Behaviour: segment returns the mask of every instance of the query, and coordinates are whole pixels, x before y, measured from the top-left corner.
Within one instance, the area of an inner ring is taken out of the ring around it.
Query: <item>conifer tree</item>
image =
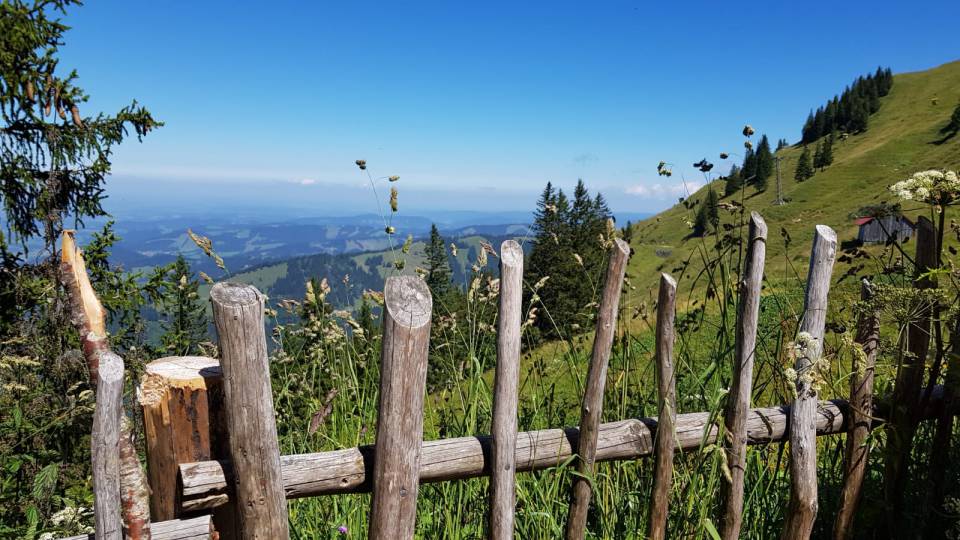
[[[823,142],[822,140],[817,143],[815,150],[813,161],[813,166],[815,170],[822,170],[823,166]]]
[[[208,339],[208,321],[206,315],[206,310],[199,297],[199,283],[185,258],[180,253],[176,260],[168,266],[158,269],[162,276],[162,291],[155,304],[164,318],[161,321],[161,326],[164,331],[160,338],[161,346],[167,353],[175,355],[190,355],[199,353],[198,344]]]
[[[756,154],[752,148],[748,148],[745,153],[741,172],[742,182],[747,183],[752,183],[755,181],[757,170],[757,165]]]
[[[823,148],[821,152],[821,167],[824,168],[829,167],[833,162],[833,153],[832,146],[833,148],[834,137],[832,133],[831,135],[827,137],[823,144]]]
[[[712,229],[716,229],[719,224],[719,211],[718,207],[719,199],[715,190],[710,185],[705,199],[699,205],[695,218],[693,231],[695,236],[702,236]]]
[[[774,170],[774,162],[769,141],[766,135],[763,135],[757,148],[756,155],[756,177],[753,183],[759,191],[764,191],[767,187],[768,181]]]
[[[814,173],[813,167],[811,163],[811,159],[809,149],[805,144],[798,161],[794,177],[797,182],[802,182],[812,177]]]
[[[940,131],[940,133],[944,134],[949,138],[960,132],[960,104],[958,104],[954,110],[948,123]]]
[[[729,174],[725,177],[724,192],[724,196],[729,196],[734,194],[740,190],[743,184],[741,173],[741,169],[735,164],[732,164]]]
[[[425,249],[427,272],[425,280],[435,300],[433,304],[438,308],[442,302],[448,295],[451,289],[452,282],[451,278],[452,274],[450,267],[444,240],[435,224],[431,225],[430,237]]]

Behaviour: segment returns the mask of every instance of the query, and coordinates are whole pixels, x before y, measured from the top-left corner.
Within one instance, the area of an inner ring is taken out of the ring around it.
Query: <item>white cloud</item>
[[[702,187],[704,183],[697,181],[681,181],[676,183],[666,184],[659,183],[649,184],[633,184],[625,188],[625,193],[631,195],[643,197],[662,198],[686,197],[692,194]]]
[[[316,179],[309,178],[305,178],[298,181],[299,184],[304,186],[308,186],[313,185],[317,183]]]

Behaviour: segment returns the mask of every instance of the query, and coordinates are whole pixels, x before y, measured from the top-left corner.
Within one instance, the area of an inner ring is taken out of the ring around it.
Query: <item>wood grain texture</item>
[[[903,495],[906,490],[912,445],[918,422],[916,413],[920,402],[919,390],[922,386],[930,338],[931,318],[934,307],[928,302],[921,302],[913,308],[913,317],[906,329],[906,354],[902,354],[892,395],[895,405],[890,422],[887,426],[887,446],[885,455],[884,484],[887,528],[895,534],[903,528],[902,511]],[[915,281],[914,286],[918,289],[928,289],[936,286],[929,277],[919,277],[937,266],[937,235],[933,222],[921,215],[916,222]]]
[[[91,439],[91,454],[93,469],[94,512],[96,535],[97,540],[118,539],[123,538],[123,526],[121,516],[120,452],[121,424],[123,413],[122,397],[124,380],[124,369],[122,359],[107,350],[99,355],[97,376],[96,403],[94,411]]]
[[[238,537],[245,540],[289,538],[288,517],[281,475],[280,456],[269,371],[263,315],[264,298],[255,287],[231,283],[218,283],[212,287],[210,295],[222,358],[225,421],[229,438],[229,453],[235,474],[231,476],[239,517]]]
[[[488,526],[488,537],[494,540],[512,539],[514,534],[516,453],[518,392],[521,343],[522,282],[523,272],[523,251],[515,240],[507,240],[502,243],[500,254],[500,280],[497,337],[497,360],[494,382],[491,439],[491,453],[492,465],[490,487],[490,512]]]
[[[592,492],[590,479],[593,475],[594,465],[608,364],[615,335],[620,296],[630,249],[629,244],[617,238],[610,251],[598,313],[594,342],[587,377],[582,407],[576,466],[578,474],[573,477],[570,506],[565,535],[568,540],[580,540],[584,538],[586,521]]]
[[[383,326],[379,401],[374,462],[373,489],[368,536],[372,539],[408,539],[414,536],[423,427],[423,412],[432,307],[432,297],[424,281],[413,275],[387,278],[384,293]]]
[[[661,274],[657,308],[655,359],[656,364],[659,404],[658,428],[656,432],[655,445],[654,482],[651,498],[650,520],[648,530],[648,539],[653,540],[663,540],[666,536],[670,493],[672,482],[674,452],[675,448],[676,400],[675,377],[673,358],[676,281],[667,274]]]
[[[152,523],[152,540],[208,540],[212,538],[213,529],[210,516],[205,515],[192,518],[158,522]],[[95,534],[68,537],[60,540],[95,540]]]
[[[298,498],[333,494],[370,492],[373,475],[373,445],[317,453],[289,455],[281,457],[284,485],[287,498]],[[421,451],[420,483],[431,483],[490,475],[491,440],[488,435],[424,441]],[[578,427],[550,429],[518,433],[515,458],[518,473],[557,467],[572,456],[579,440]],[[208,461],[179,465],[182,505],[184,511],[198,511],[217,507],[228,500],[226,476],[232,476],[232,465],[227,461]],[[652,455],[657,418],[639,418],[601,424],[598,436],[596,461],[632,460]],[[790,406],[784,405],[780,407],[751,409],[746,420],[748,445],[765,444],[786,440]],[[678,414],[676,425],[677,450],[694,451],[716,442],[718,431],[708,412]],[[843,400],[821,401],[815,416],[818,437],[846,432],[850,419],[847,402]],[[943,388],[937,386],[923,418],[936,417],[942,410]],[[872,417],[883,419],[890,409],[885,402],[875,403]],[[879,425],[878,419],[872,427]]]
[[[739,538],[742,521],[747,438],[746,420],[751,404],[753,368],[755,356],[758,316],[766,254],[767,225],[759,213],[751,212],[746,256],[743,278],[739,285],[739,293],[732,381],[726,404],[724,419],[726,435],[723,441],[731,480],[721,484],[721,537],[725,540],[735,540]]]
[[[818,372],[817,363],[821,357],[829,291],[837,244],[836,233],[825,225],[816,225],[808,273],[803,316],[798,329],[796,359],[795,363],[797,396],[791,408],[790,421],[790,464],[791,484],[790,501],[781,538],[785,540],[809,539],[818,509],[816,458],[816,439],[817,393],[814,381]]]
[[[865,311],[859,315],[855,345],[862,352],[854,352],[850,381],[850,406],[851,426],[847,436],[844,461],[844,482],[841,494],[840,510],[834,524],[834,540],[848,540],[854,536],[853,522],[859,502],[864,475],[868,463],[870,447],[867,439],[872,421],[870,416],[873,408],[873,388],[875,365],[880,343],[880,316],[879,307],[870,305],[873,295],[872,287],[866,279],[861,284],[861,298]]]
[[[178,516],[177,485],[178,466],[183,463],[229,458],[223,413],[223,397],[222,372],[219,361],[212,358],[195,356],[177,356],[157,359],[147,364],[138,391],[138,400],[143,414],[149,482],[151,493],[150,502],[152,519],[158,521],[171,520]],[[235,512],[232,508],[220,508],[214,516],[214,523],[221,540],[233,539],[236,533]]]

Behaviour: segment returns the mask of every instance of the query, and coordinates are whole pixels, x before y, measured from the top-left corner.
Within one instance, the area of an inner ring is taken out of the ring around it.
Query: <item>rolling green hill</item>
[[[960,60],[925,71],[896,75],[892,91],[881,100],[881,109],[871,117],[867,131],[834,142],[834,164],[801,184],[793,180],[801,147],[793,146],[780,150],[783,194],[788,203],[776,206],[776,178],[771,178],[765,193],[748,186],[743,192],[721,199],[721,203],[741,200],[747,211],[759,211],[768,223],[767,279],[773,281],[794,271],[805,272],[809,246],[815,224],[825,224],[835,229],[840,243],[857,238],[857,227],[849,216],[863,206],[885,201],[896,202],[887,187],[917,171],[940,168],[957,169],[960,165],[960,135],[945,140],[940,132],[960,100]],[[704,240],[691,237],[687,221],[693,221],[695,209],[680,203],[635,225],[632,243],[635,252],[628,271],[635,289],[630,295],[633,301],[651,300],[660,271],[670,272],[679,267]],[[712,155],[739,151],[743,139],[732,135],[730,148],[710,149]],[[904,206],[904,214],[912,218],[923,210],[917,204]],[[723,223],[739,223],[739,216],[720,210]],[[688,199],[697,203],[706,196],[705,186]],[[792,241],[787,259],[782,231],[786,231]],[[698,271],[697,258],[693,256],[686,277]],[[716,180],[711,183],[718,193],[723,194],[723,181]],[[835,269],[835,277],[848,268],[840,262]],[[729,168],[730,162],[718,162],[717,168],[724,171]],[[804,119],[796,118],[798,134]],[[740,126],[733,126],[730,131],[735,134]]]

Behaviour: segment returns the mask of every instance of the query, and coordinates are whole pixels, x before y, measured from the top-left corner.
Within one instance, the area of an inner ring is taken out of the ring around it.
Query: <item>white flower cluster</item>
[[[960,194],[960,176],[956,171],[942,170],[929,170],[915,173],[909,178],[896,183],[888,188],[891,192],[900,198],[907,201],[914,200],[930,204],[945,205],[955,200]]]

